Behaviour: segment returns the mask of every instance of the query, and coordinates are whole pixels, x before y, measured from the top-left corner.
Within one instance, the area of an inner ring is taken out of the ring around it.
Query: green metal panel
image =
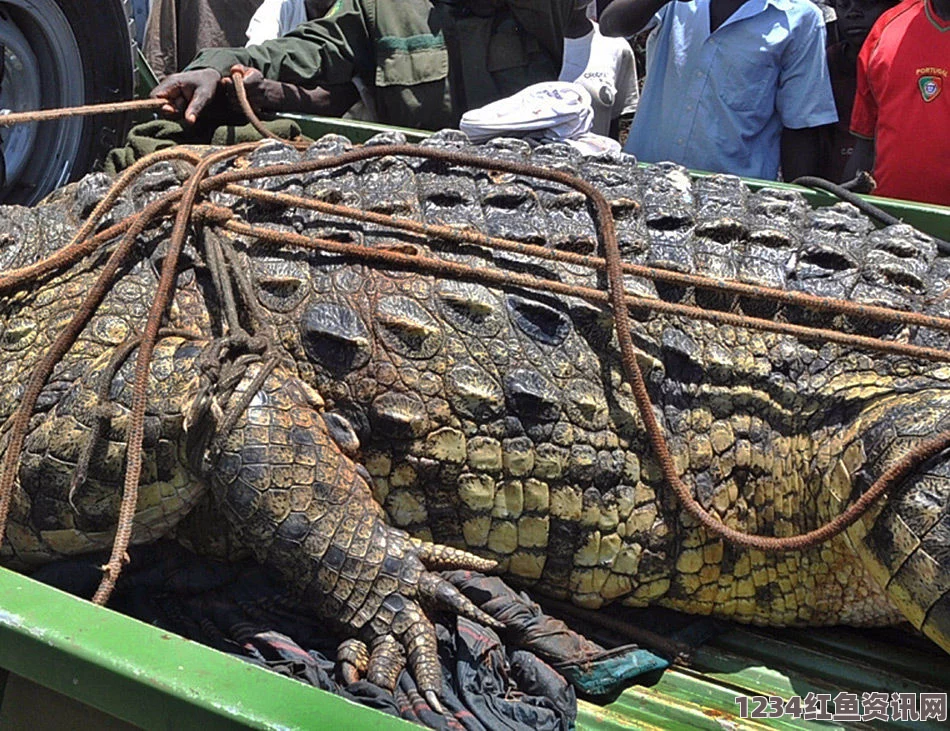
[[[144,729],[181,729],[258,728],[277,729],[350,728],[387,730],[412,728],[407,723],[283,677],[63,593],[0,568],[0,667]],[[946,692],[950,683],[950,658],[932,644],[900,633],[865,633],[845,628],[787,631],[735,627],[696,652],[689,668],[677,667],[631,687],[605,707],[581,701],[577,728],[587,731],[653,728],[742,729],[776,728],[781,729],[817,728],[819,724],[788,719],[754,721],[737,718],[736,695],[806,695],[809,691],[835,694],[840,691]],[[4,726],[4,697],[0,692],[0,726]],[[914,728],[942,728],[937,724],[913,724]]]
[[[137,98],[143,99],[148,97],[149,93],[159,82],[154,72],[140,49],[136,47],[135,58],[135,94]]]
[[[142,728],[209,731],[213,729],[244,728],[275,729],[357,728],[384,731],[414,728],[411,724],[253,665],[59,591],[7,570],[0,569],[0,667]]]
[[[807,693],[870,692],[946,692],[950,686],[950,658],[933,643],[899,632],[865,632],[845,627],[791,631],[736,627],[699,649],[688,668],[677,667],[665,672],[653,684],[633,686],[604,708],[581,702],[578,727],[587,729],[674,728],[717,729],[780,729],[854,728],[862,726],[790,719],[739,719],[735,696],[770,695],[804,697]],[[896,728],[933,729],[946,728],[946,724],[895,722],[888,724]]]
[[[409,142],[419,142],[432,134],[432,132],[361,121],[346,119],[286,113],[280,113],[278,117],[292,120],[298,123],[304,135],[313,139],[318,139],[327,134],[338,134],[346,137],[356,144],[364,143],[373,136],[382,132],[398,131],[403,133]]]
[[[858,196],[894,216],[928,234],[946,240],[950,237],[950,207],[868,195]],[[837,197],[823,190],[816,190],[788,183],[750,178],[742,178],[743,182],[751,189],[755,191],[765,188],[773,188],[800,191],[814,208],[831,205],[841,201]],[[703,171],[690,171],[695,177],[705,177],[713,174]]]

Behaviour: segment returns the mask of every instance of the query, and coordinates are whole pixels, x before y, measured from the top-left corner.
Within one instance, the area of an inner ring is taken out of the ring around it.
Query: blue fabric
[[[709,0],[675,1],[663,6],[651,22],[654,26],[647,42],[647,70],[645,86],[625,149],[647,163],[671,160],[691,168],[776,180],[779,166],[780,140],[783,127],[798,129],[837,122],[837,115],[825,55],[825,32],[819,8],[806,0],[748,0],[715,33],[709,34]]]

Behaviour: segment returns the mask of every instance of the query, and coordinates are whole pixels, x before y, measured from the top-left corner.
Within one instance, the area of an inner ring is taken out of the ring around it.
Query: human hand
[[[230,68],[231,76],[239,72],[243,78],[244,86],[248,101],[255,111],[287,111],[287,85],[277,81],[266,79],[260,70],[238,64]],[[222,83],[229,87],[234,85],[230,76],[223,79]]]
[[[160,111],[169,115],[184,114],[185,121],[190,124],[195,124],[198,116],[215,94],[222,75],[214,69],[207,68],[173,74],[165,79],[151,91],[150,98],[162,98],[167,101]]]

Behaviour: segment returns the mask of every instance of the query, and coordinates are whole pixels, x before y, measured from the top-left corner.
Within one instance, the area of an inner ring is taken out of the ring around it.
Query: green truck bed
[[[270,729],[411,729],[410,724],[289,679],[66,594],[0,568],[0,729],[161,729],[265,728]],[[670,669],[633,686],[607,705],[580,704],[578,726],[582,729],[695,728],[715,729],[836,727],[835,723],[786,718],[742,719],[736,696],[804,697],[809,693],[867,692],[946,693],[950,685],[950,657],[930,643],[898,632],[870,633],[843,628],[790,631],[734,627],[700,649],[688,667]],[[950,240],[950,208],[872,199],[891,213],[936,236]],[[385,127],[328,119],[295,117],[311,138],[335,131],[360,143]],[[835,201],[828,194],[805,191],[811,203],[821,206]],[[916,728],[946,728],[945,723],[911,724]],[[407,130],[410,140],[419,140],[425,133]],[[763,181],[748,181],[757,188]]]

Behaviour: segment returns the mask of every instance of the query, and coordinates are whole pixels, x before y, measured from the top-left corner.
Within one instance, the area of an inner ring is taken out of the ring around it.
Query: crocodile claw
[[[430,707],[436,712],[444,715],[445,712],[436,694],[432,691],[424,691],[423,696]]]
[[[362,641],[355,638],[350,638],[343,641],[338,647],[337,654],[340,675],[344,683],[348,685],[358,681],[362,675],[366,674],[369,666],[369,652],[366,646]]]
[[[391,691],[395,689],[400,673],[408,667],[422,695],[433,709],[441,713],[442,707],[438,700],[442,686],[442,673],[438,658],[436,630],[424,611],[449,611],[495,629],[503,629],[504,625],[478,608],[449,582],[430,569],[460,569],[490,571],[496,568],[496,563],[458,549],[409,538],[404,532],[387,526],[385,530],[386,557],[375,567],[364,566],[371,575],[362,605],[349,607],[350,619],[346,620],[347,601],[337,616],[356,637],[341,644],[339,653],[341,677],[348,683],[364,675],[372,683]]]

